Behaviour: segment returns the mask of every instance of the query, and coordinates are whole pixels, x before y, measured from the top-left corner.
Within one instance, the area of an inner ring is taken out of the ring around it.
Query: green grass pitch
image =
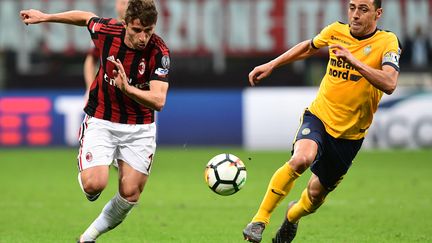
[[[152,243],[168,242],[185,243],[218,243],[243,242],[242,230],[257,210],[269,180],[275,170],[291,157],[289,152],[253,152],[235,148],[158,148],[152,173],[139,204],[118,228],[100,237],[98,242],[129,242]],[[348,174],[338,188],[328,197],[326,202],[316,213],[301,220],[295,242],[432,242],[432,150],[417,151],[361,151]],[[99,213],[103,206],[117,191],[116,171],[112,169],[109,185],[96,202],[87,202],[77,183],[76,149],[0,149],[0,189],[0,243],[15,242],[73,242]],[[205,185],[203,173],[206,163],[212,156],[225,152],[234,153],[245,162],[248,173],[246,185],[240,192],[231,196],[220,196],[214,193]],[[308,170],[297,182],[293,190],[275,211],[263,237],[263,242],[269,242],[280,224],[288,202],[298,198],[311,174]]]

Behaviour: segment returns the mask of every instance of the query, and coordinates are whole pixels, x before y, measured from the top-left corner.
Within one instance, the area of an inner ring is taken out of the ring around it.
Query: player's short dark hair
[[[375,7],[375,9],[377,9],[381,8],[382,2],[381,0],[374,0],[373,3],[373,4]]]
[[[139,19],[142,25],[145,26],[149,26],[155,24],[156,24],[157,20],[158,14],[156,7],[156,6],[153,0],[129,0],[128,5],[125,16],[125,22],[127,23],[131,23],[134,19]]]

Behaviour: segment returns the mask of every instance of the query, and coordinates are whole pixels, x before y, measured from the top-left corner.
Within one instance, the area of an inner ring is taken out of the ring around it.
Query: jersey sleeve
[[[312,39],[311,44],[313,48],[318,49],[323,47],[328,46],[328,42],[331,36],[331,32],[332,34],[334,24],[332,24],[325,27],[325,28],[321,30],[321,32]]]
[[[99,37],[102,35],[115,35],[120,33],[119,27],[114,27],[117,22],[115,19],[109,18],[92,17],[89,21],[87,25],[87,28],[90,34],[95,47],[99,49],[101,44],[100,41],[102,38]]]
[[[387,44],[384,49],[382,59],[382,66],[387,65],[391,66],[397,70],[399,73],[400,69],[399,63],[401,52],[401,47],[399,43],[398,39],[395,34],[391,33],[388,39]]]
[[[98,34],[102,26],[102,18],[96,17],[92,17],[89,21],[87,27],[88,30],[91,36],[94,46],[93,48],[99,48]]]
[[[150,75],[150,81],[155,80],[167,82],[169,81],[168,77],[170,68],[170,59],[169,52],[166,50],[160,50],[154,57],[154,64],[155,64],[151,74]]]

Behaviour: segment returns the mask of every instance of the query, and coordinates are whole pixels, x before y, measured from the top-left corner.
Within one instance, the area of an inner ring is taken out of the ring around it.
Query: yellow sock
[[[293,223],[299,221],[300,218],[304,216],[308,215],[314,212],[323,204],[324,200],[318,204],[317,205],[313,205],[308,195],[307,189],[304,189],[301,196],[300,200],[289,209],[287,216],[288,220]]]
[[[265,195],[257,213],[252,220],[252,222],[262,222],[268,225],[270,218],[271,214],[277,206],[285,197],[289,192],[293,186],[295,180],[301,175],[292,169],[288,163],[286,163],[277,170],[274,174],[271,179]]]

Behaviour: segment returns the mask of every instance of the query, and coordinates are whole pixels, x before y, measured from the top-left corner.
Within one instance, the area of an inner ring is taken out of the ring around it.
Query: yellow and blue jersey
[[[308,109],[324,123],[326,131],[333,137],[338,138],[354,140],[363,138],[372,121],[373,115],[376,111],[383,92],[376,88],[371,84],[353,67],[348,63],[338,58],[329,49],[329,61],[327,65],[326,73],[321,82],[317,96]],[[371,67],[377,69],[382,69],[382,65],[389,65],[399,71],[399,60],[401,49],[396,35],[390,32],[377,29],[375,32],[361,38],[357,38],[351,35],[349,25],[338,22],[336,22],[324,28],[310,43],[315,48],[320,48],[334,44],[338,44],[348,49],[358,60]]]

